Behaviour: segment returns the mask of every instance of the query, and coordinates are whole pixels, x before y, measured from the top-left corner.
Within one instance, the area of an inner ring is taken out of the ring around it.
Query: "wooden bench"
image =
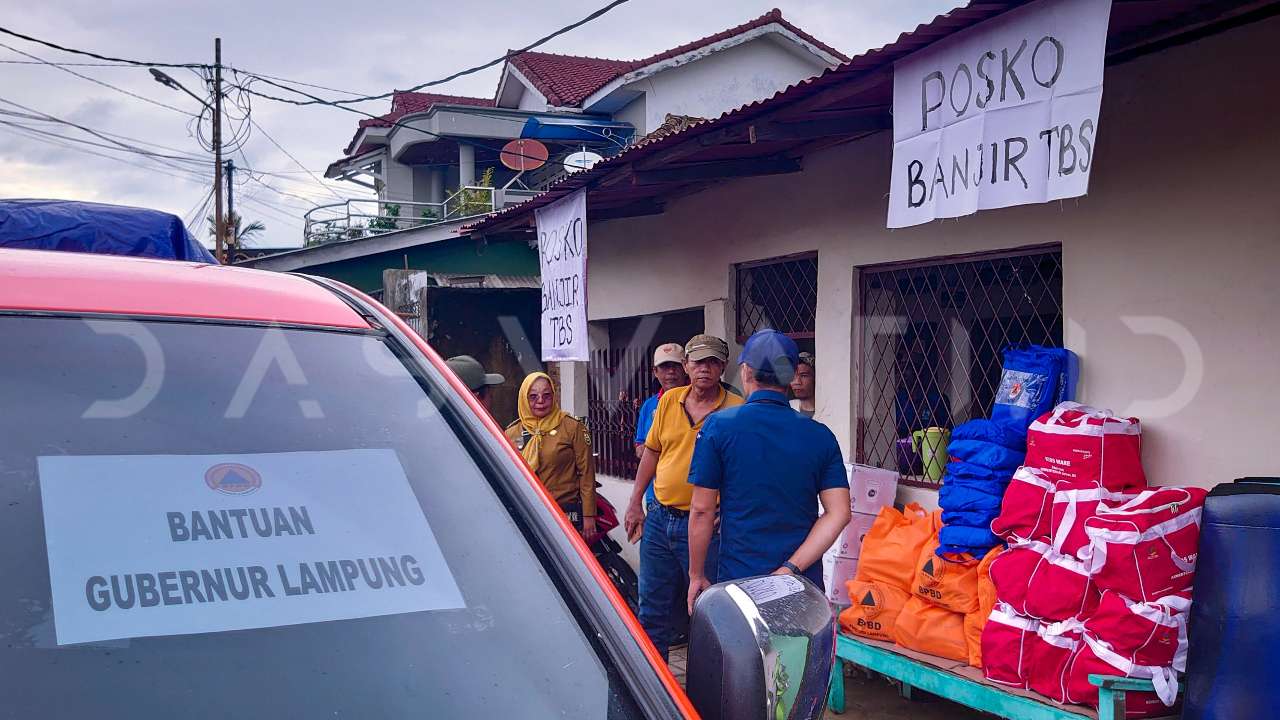
[[[1107,676],[1090,675],[1090,682],[1099,688],[1100,704],[1097,712],[1085,707],[1056,705],[1033,693],[996,685],[986,681],[981,672],[963,663],[918,653],[887,643],[851,637],[842,633],[837,638],[837,661],[834,667],[828,706],[836,713],[843,713],[845,708],[843,662],[846,661],[901,682],[904,697],[910,697],[911,689],[917,689],[960,704],[1010,720],[1077,720],[1084,718],[1103,720],[1124,720],[1126,692],[1154,690],[1150,681]]]

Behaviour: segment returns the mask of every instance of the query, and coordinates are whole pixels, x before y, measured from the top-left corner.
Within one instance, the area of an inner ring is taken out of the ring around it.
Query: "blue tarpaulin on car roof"
[[[521,138],[556,141],[587,142],[605,140],[627,140],[634,132],[634,128],[628,123],[602,119],[530,117],[526,122],[521,133]]]
[[[169,259],[217,264],[213,255],[190,234],[177,216],[156,210],[95,203],[59,200],[18,199],[0,201],[0,248],[55,250]]]

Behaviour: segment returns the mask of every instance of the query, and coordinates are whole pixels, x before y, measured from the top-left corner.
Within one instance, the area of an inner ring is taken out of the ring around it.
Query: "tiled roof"
[[[552,106],[576,107],[592,94],[622,75],[775,23],[842,62],[848,61],[847,57],[784,19],[780,10],[775,8],[748,22],[639,60],[621,60],[576,56],[528,51],[512,57],[510,61],[547,99]],[[396,92],[393,97],[392,112],[379,117],[361,120],[358,127],[391,127],[404,115],[426,111],[436,104],[458,104],[480,106],[495,106],[495,99],[412,92]],[[354,137],[343,153],[349,157],[369,148],[356,148]]]
[[[547,99],[548,103],[554,106],[570,107],[577,106],[584,99],[614,79],[634,69],[633,61],[616,60],[534,52],[530,51],[514,56],[510,61]]]
[[[588,97],[615,79],[629,72],[691,52],[771,24],[777,24],[842,62],[847,62],[847,57],[784,19],[780,10],[775,8],[769,12],[746,23],[639,60],[617,60],[533,52],[526,52],[512,58],[510,62],[545,96],[551,105],[566,107],[576,107]]]
[[[344,154],[349,156],[357,154],[366,148],[356,149],[354,145],[361,129],[369,127],[391,127],[405,115],[429,111],[435,104],[448,104],[492,107],[495,103],[493,99],[432,93],[406,92],[396,91],[393,96],[391,112],[376,118],[363,119],[359,121],[356,135],[344,150]]]

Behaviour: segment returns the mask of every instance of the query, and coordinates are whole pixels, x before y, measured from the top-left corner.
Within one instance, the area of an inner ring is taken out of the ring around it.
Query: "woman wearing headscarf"
[[[549,376],[540,371],[527,376],[522,383],[518,400],[519,419],[506,428],[506,434],[548,491],[579,529],[585,538],[596,533],[596,501],[594,464],[589,433],[584,423],[561,410],[557,391]]]

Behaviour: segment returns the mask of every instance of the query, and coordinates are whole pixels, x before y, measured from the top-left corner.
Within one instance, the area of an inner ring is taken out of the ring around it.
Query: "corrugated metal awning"
[[[450,273],[431,272],[427,274],[431,281],[431,286],[454,288],[498,289],[537,289],[541,287],[540,276],[532,275],[509,275]]]

